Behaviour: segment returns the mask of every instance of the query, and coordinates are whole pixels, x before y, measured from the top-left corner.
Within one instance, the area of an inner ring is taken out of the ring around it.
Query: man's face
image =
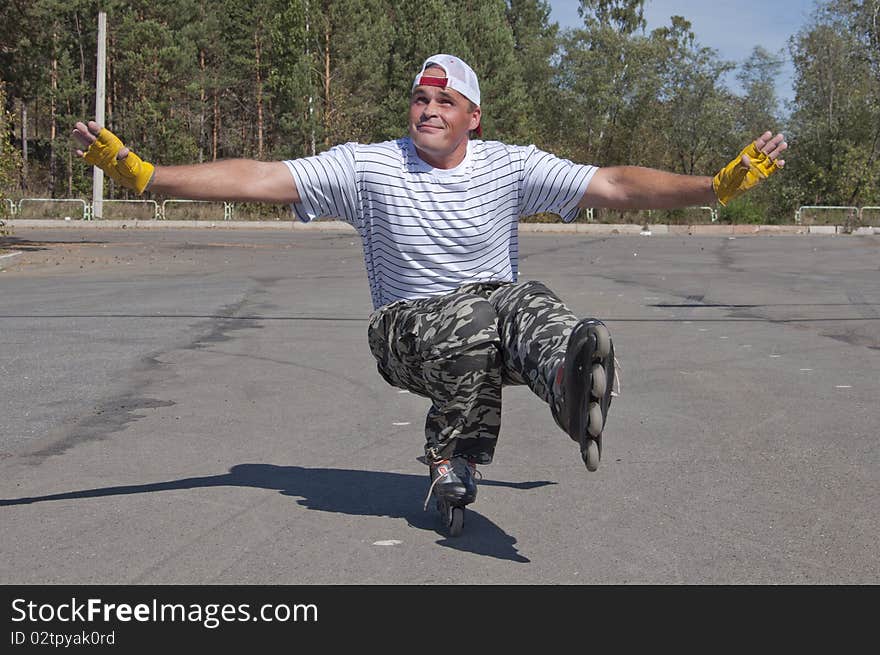
[[[469,132],[479,126],[481,111],[479,107],[473,107],[469,100],[455,90],[425,85],[419,85],[412,91],[409,116],[409,133],[422,158],[436,167],[448,167],[448,159],[456,153],[462,154],[466,149]],[[445,72],[440,67],[430,67],[424,72],[425,76],[446,78]]]

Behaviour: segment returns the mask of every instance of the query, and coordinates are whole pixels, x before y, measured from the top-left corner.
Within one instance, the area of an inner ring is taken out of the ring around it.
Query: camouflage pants
[[[492,460],[500,428],[502,384],[525,384],[544,401],[552,404],[557,393],[553,386],[557,370],[563,359],[569,334],[578,319],[553,292],[541,283],[532,281],[523,283],[473,283],[441,296],[393,303],[377,310],[370,317],[368,335],[370,348],[383,378],[392,385],[429,398],[432,402],[425,422],[426,454],[430,460],[462,455],[478,463],[487,464]]]

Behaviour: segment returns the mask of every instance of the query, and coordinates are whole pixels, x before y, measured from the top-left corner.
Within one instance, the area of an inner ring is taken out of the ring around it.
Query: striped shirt
[[[435,169],[420,159],[409,137],[368,145],[352,143],[342,144],[316,156],[286,161],[300,196],[300,203],[292,205],[293,212],[304,223],[323,216],[341,218],[356,228],[361,238],[374,309],[401,299],[423,298],[446,293],[465,283],[480,281],[516,281],[518,273],[518,218],[544,212],[559,214],[565,222],[573,220],[579,211],[577,206],[597,168],[560,159],[533,146],[515,146],[493,141],[469,140],[465,160],[453,169]]]

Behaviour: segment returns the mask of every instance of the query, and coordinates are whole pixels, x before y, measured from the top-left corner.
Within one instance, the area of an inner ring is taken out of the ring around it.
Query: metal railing
[[[706,206],[702,206],[698,208],[709,212],[711,222],[713,223],[717,222],[718,218],[718,210],[712,207]]]
[[[160,209],[158,203],[153,200],[137,200],[115,199],[104,199],[102,202],[105,206],[109,204],[118,206],[125,205],[130,205],[141,206],[150,208],[151,217],[154,221],[160,219]],[[94,208],[92,204],[92,215]],[[105,218],[106,214],[100,218]]]
[[[865,221],[864,214],[865,210],[874,211],[880,212],[880,206],[865,206],[860,208],[859,215],[859,224],[864,225]],[[880,226],[880,221],[878,221],[878,226]]]
[[[880,212],[880,206],[865,206],[860,208],[852,206],[812,205],[799,206],[795,213],[795,223],[802,226],[806,214],[813,211],[820,211],[842,213],[844,219],[834,224],[850,226],[856,224],[865,225],[865,212]],[[104,199],[103,204],[133,204],[149,207],[154,220],[167,220],[167,206],[178,205],[220,206],[220,201],[168,199],[162,201],[161,205],[153,200]],[[76,203],[82,206],[81,220],[94,220],[93,204],[79,198],[22,198],[16,202],[10,199],[1,199],[8,206],[11,218],[21,218],[24,205],[32,203]],[[235,202],[222,202],[223,208],[222,220],[226,221],[233,220],[235,215]],[[712,223],[716,223],[719,218],[718,209],[706,206],[688,208],[708,212]],[[593,208],[585,208],[587,222],[595,222],[595,217]],[[649,219],[652,212],[647,210]]]
[[[82,220],[88,220],[90,215],[91,205],[82,199],[66,199],[44,198],[23,198],[19,200],[16,214],[20,217],[22,212],[22,207],[24,203],[32,203],[36,202],[47,203],[78,203],[82,205]]]
[[[167,220],[167,206],[177,204],[187,204],[195,206],[215,206],[220,203],[215,201],[193,200],[167,199],[162,202],[160,211],[162,213],[156,217]],[[232,220],[234,215],[234,203],[230,202],[223,202],[223,220]]]
[[[711,222],[713,223],[717,222],[718,218],[718,210],[712,207],[708,206],[690,206],[682,209],[689,210],[698,210],[708,212]],[[648,219],[650,219],[654,211],[664,211],[662,210],[642,210],[647,213]]]
[[[812,205],[798,207],[795,213],[795,223],[799,225],[803,224],[804,210],[835,210],[846,211],[847,217],[860,216],[860,212],[859,208],[851,206],[834,206]]]

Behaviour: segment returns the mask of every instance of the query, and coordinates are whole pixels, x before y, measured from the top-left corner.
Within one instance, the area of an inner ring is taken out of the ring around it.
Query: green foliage
[[[521,141],[533,143],[547,149],[553,149],[550,140],[550,119],[554,114],[558,100],[555,86],[553,61],[558,41],[558,24],[550,22],[550,5],[541,0],[509,0],[507,10],[507,20],[512,33],[513,51],[522,81],[526,100],[520,108],[517,127],[520,134],[510,137]]]
[[[726,206],[719,206],[718,212],[719,222],[730,224],[764,224],[768,223],[763,206],[754,198],[750,194],[746,194],[734,200]]]
[[[20,157],[8,138],[11,124],[11,116],[5,111],[6,101],[5,82],[0,78],[0,237],[11,234],[11,229],[4,220],[11,217],[10,196],[18,185],[20,170]]]
[[[457,5],[457,31],[465,42],[461,52],[462,58],[471,63],[480,80],[482,100],[484,138],[518,142],[530,137],[523,128],[523,118],[527,112],[528,101],[520,64],[514,52],[514,35],[507,18],[507,6],[504,0],[468,0]]]
[[[11,116],[5,109],[6,105],[6,86],[4,81],[0,78],[0,219],[10,217],[10,207],[7,201],[17,193],[20,176],[21,162],[19,153],[12,144],[10,132],[12,123]]]
[[[756,135],[780,124],[780,114],[775,81],[780,73],[782,65],[781,56],[772,54],[762,47],[757,45],[736,76],[743,86],[745,93],[737,110],[737,118],[743,133]]]
[[[225,157],[288,158],[309,155],[345,141],[373,142],[403,136],[413,76],[426,56],[447,51],[466,59],[481,77],[485,138],[536,144],[563,157],[599,165],[630,164],[710,176],[763,130],[785,131],[792,151],[784,171],[720,211],[722,221],[790,221],[800,204],[880,205],[880,0],[829,0],[818,8],[812,22],[789,42],[797,92],[788,117],[783,117],[774,91],[781,56],[758,47],[738,69],[699,42],[685,16],[671,16],[667,25],[646,34],[642,0],[580,0],[581,28],[559,32],[546,0],[422,0],[170,0],[8,0],[0,5],[0,69],[7,84],[0,165],[0,193],[15,193],[23,183],[29,194],[82,197],[90,194],[90,171],[70,155],[68,137],[73,122],[89,118],[94,109],[97,5],[108,13],[107,123],[144,157],[165,164],[204,161]],[[648,220],[691,221],[690,214],[653,212]],[[734,95],[721,80],[735,72],[744,92]],[[128,197],[129,192],[110,186],[110,197]],[[27,135],[28,159],[23,160],[22,134]]]
[[[880,173],[880,68],[875,67],[878,57],[873,36],[856,28],[863,17],[855,4],[839,2],[822,8],[809,28],[792,39],[791,49],[797,74],[795,108],[792,117],[793,146],[799,154],[785,170],[791,184],[801,189],[805,205],[876,205],[880,200],[878,185]],[[846,9],[848,13],[838,13],[834,7]]]
[[[594,25],[598,24],[610,27],[619,33],[629,35],[639,29],[643,29],[646,23],[643,17],[644,0],[580,0],[579,13],[587,25]]]

